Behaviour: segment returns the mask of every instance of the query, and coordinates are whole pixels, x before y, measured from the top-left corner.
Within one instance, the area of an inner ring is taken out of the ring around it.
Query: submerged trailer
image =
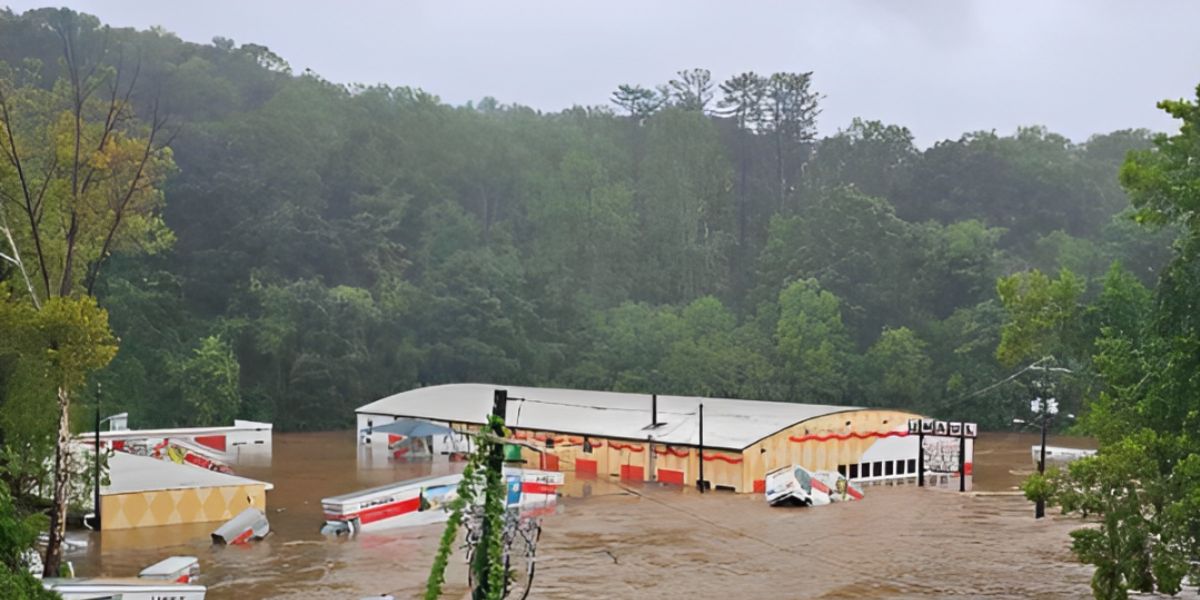
[[[416,526],[440,522],[448,520],[451,502],[457,497],[457,489],[462,479],[461,473],[414,479],[324,499],[322,503],[325,519],[322,533],[347,534],[395,527]],[[503,471],[507,489],[506,506],[525,512],[538,512],[555,508],[559,488],[565,483],[563,473],[506,467]]]
[[[1096,455],[1097,450],[1091,449],[1051,446],[1045,446],[1045,455],[1047,464],[1053,463],[1064,464],[1080,459]],[[1032,460],[1035,468],[1040,459],[1042,446],[1038,445],[1032,445],[1031,451]]]
[[[136,579],[102,578],[84,578],[80,579],[44,579],[43,584],[46,589],[55,592],[65,600],[106,600],[110,599],[131,600],[203,600],[206,596],[206,587],[201,585],[151,581]]]
[[[147,567],[140,572],[137,578],[45,578],[42,583],[46,589],[55,592],[65,600],[104,600],[109,599],[132,600],[204,600],[207,587],[194,583],[199,571],[199,560],[193,556],[173,556]]]
[[[766,475],[765,495],[768,503],[773,506],[786,505],[818,506],[843,501],[859,500],[863,498],[862,491],[841,474],[833,471],[821,471],[811,472],[797,464],[772,470]]]

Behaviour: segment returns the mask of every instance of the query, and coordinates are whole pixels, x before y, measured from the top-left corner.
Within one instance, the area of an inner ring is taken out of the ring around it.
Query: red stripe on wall
[[[666,469],[657,469],[657,475],[658,481],[665,483],[683,485],[685,480],[683,471]]]
[[[384,505],[369,508],[346,516],[349,517],[358,517],[363,525],[416,511],[420,508],[420,499],[417,495],[416,497],[411,498]]]
[[[809,441],[827,441],[831,439],[842,440],[846,440],[851,438],[860,439],[876,438],[897,437],[904,437],[908,435],[908,431],[891,431],[887,432],[866,432],[864,433],[852,432],[845,434],[828,434],[826,435],[812,434],[801,436],[789,436],[790,441],[799,443]]]
[[[689,452],[686,450],[682,450],[669,447],[664,448],[654,448],[655,453],[661,455],[665,455],[669,454],[678,457],[682,458],[686,458],[689,456]]]
[[[557,494],[557,487],[551,484],[536,482],[522,482],[522,492],[526,494]]]
[[[576,468],[576,473],[583,474],[596,474],[598,470],[597,460],[592,460],[580,458],[577,458],[575,462]]]
[[[703,455],[703,460],[710,461],[719,460],[731,464],[738,464],[742,462],[742,458],[736,456],[736,458],[718,454],[711,454],[707,455]]]
[[[198,436],[194,438],[196,443],[222,452],[226,451],[226,435],[212,435],[210,436]]]
[[[623,444],[616,442],[610,442],[610,447],[617,450],[628,450],[632,452],[639,453],[643,452],[645,450],[642,446],[631,444]]]

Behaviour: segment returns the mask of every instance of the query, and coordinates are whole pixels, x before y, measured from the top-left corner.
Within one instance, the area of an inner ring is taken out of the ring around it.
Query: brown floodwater
[[[1035,522],[1032,507],[1014,488],[1032,469],[1029,447],[1038,439],[1028,434],[983,434],[976,444],[971,494],[958,494],[956,483],[919,489],[915,484],[868,485],[864,501],[813,508],[769,508],[759,494],[700,493],[691,488],[568,478],[568,497],[559,502],[557,513],[545,517],[532,598],[941,598],[945,597],[1048,598],[1088,598],[1091,569],[1071,558],[1068,533],[1081,523],[1057,515]],[[274,483],[266,502],[273,532],[266,540],[246,546],[210,546],[209,534],[218,523],[92,533],[87,552],[69,557],[82,575],[128,576],[168,555],[197,555],[211,600],[269,598],[356,598],[387,593],[403,599],[420,596],[443,525],[409,528],[336,539],[322,536],[320,498],[452,469],[449,463],[370,461],[358,455],[353,432],[275,434],[271,464],[237,466],[237,473]],[[462,597],[466,573],[457,554],[449,574],[449,597]],[[1053,445],[1092,447],[1087,439],[1053,437]]]

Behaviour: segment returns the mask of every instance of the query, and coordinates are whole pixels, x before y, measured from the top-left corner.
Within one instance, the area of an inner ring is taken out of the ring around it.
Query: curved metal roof
[[[816,417],[861,409],[857,407],[663,395],[658,395],[658,427],[647,428],[651,421],[651,395],[566,389],[466,383],[440,385],[415,389],[389,396],[358,408],[357,413],[482,424],[492,409],[494,390],[508,390],[507,425],[518,428],[643,441],[650,436],[658,443],[695,446],[699,444],[698,407],[704,404],[705,447],[740,450],[785,428]]]

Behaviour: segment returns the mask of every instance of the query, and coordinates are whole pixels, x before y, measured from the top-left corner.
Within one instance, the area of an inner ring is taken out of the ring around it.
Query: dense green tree
[[[912,173],[912,164],[920,158],[912,133],[905,127],[855,117],[848,128],[817,142],[813,156],[805,166],[804,187],[817,194],[822,188],[851,185],[859,192],[874,197],[889,198],[912,183],[908,181]]]
[[[798,73],[780,72],[772,74],[766,83],[764,118],[764,127],[770,136],[774,147],[775,179],[779,211],[787,208],[788,199],[792,194],[794,185],[793,174],[805,161],[809,143],[816,137],[816,119],[820,112],[819,105],[820,95],[812,89],[812,72]]]
[[[796,215],[776,216],[771,223],[766,246],[760,258],[757,297],[761,300],[792,280],[814,278],[843,301],[847,323],[857,343],[864,347],[877,337],[884,325],[900,326],[911,322],[912,311],[918,307],[915,275],[921,258],[917,228],[897,218],[887,201],[865,196],[848,188],[838,188],[822,194]]]
[[[700,114],[669,108],[655,116],[649,123],[644,187],[645,212],[640,233],[641,258],[645,263],[640,271],[640,293],[645,300],[674,302],[725,291],[726,259],[733,237],[732,216],[729,210],[730,168],[713,124]]]
[[[1089,405],[1083,427],[1102,441],[1098,456],[1071,464],[1068,472],[1033,478],[1024,486],[1028,497],[1047,499],[1068,511],[1095,518],[1099,525],[1072,532],[1074,551],[1083,561],[1096,566],[1091,587],[1096,598],[1127,598],[1130,591],[1177,594],[1189,576],[1193,586],[1199,573],[1195,559],[1200,553],[1200,451],[1194,432],[1200,427],[1200,330],[1195,303],[1200,294],[1200,263],[1196,253],[1200,232],[1196,212],[1200,175],[1200,101],[1163,101],[1159,106],[1183,123],[1178,134],[1155,136],[1153,149],[1132,152],[1121,169],[1121,182],[1129,191],[1140,222],[1161,226],[1169,224],[1178,228],[1174,259],[1165,271],[1152,297],[1133,277],[1117,268],[1111,270],[1093,314],[1100,326],[1093,361],[1104,385]]]
[[[1084,331],[1082,296],[1086,285],[1084,280],[1064,268],[1055,280],[1036,270],[1001,278],[997,284],[999,297],[1009,315],[996,354],[1001,363],[1010,367],[1049,356],[1056,356],[1060,358],[1077,357],[1086,353],[1086,335]]]
[[[38,600],[60,598],[58,594],[45,590],[41,583],[30,572],[26,561],[27,553],[33,551],[38,534],[45,525],[39,515],[23,518],[18,512],[7,489],[0,485],[0,589],[5,599],[20,600]]]
[[[930,378],[932,371],[932,362],[927,355],[927,344],[906,327],[885,329],[878,340],[874,343],[864,356],[863,385],[867,388],[869,401],[882,406],[911,406],[928,405],[928,396],[935,389]]]
[[[254,42],[190,43],[164,31],[107,28],[87,15],[45,8],[23,14],[0,10],[1,79],[38,182],[46,168],[48,115],[61,97],[61,38],[50,22],[72,23],[80,60],[116,88],[125,116],[124,143],[145,142],[158,117],[180,133],[156,157],[130,235],[113,246],[101,271],[93,248],[77,254],[91,285],[122,344],[115,360],[92,378],[104,384],[104,410],[128,410],[137,425],[173,425],[238,417],[273,419],[281,430],[345,427],[354,407],[410,386],[453,381],[547,384],[636,391],[885,405],[1005,427],[1031,393],[1027,379],[988,389],[1011,372],[995,355],[1004,331],[1034,323],[1032,296],[1000,301],[995,277],[1034,269],[1053,274],[1066,267],[1087,283],[1072,314],[1073,399],[1127,376],[1140,381],[1136,349],[1156,338],[1136,323],[1159,311],[1140,305],[1145,294],[1126,274],[1103,276],[1116,260],[1149,290],[1165,272],[1169,286],[1185,286],[1186,272],[1167,265],[1184,219],[1143,217],[1163,224],[1151,231],[1131,218],[1115,174],[1128,151],[1149,148],[1149,133],[1122,130],[1075,143],[1037,126],[1008,134],[974,133],[919,149],[904,126],[860,119],[822,140],[814,128],[822,100],[811,73],[740,74],[717,86],[703,70],[687,70],[660,85],[620,86],[610,108],[582,106],[543,112],[489,98],[456,107],[419,88],[336,84],[311,73],[292,73],[285,58]],[[21,494],[46,477],[44,465],[17,450],[53,444],[54,382],[19,366],[18,353],[0,351],[0,424],[14,491]],[[13,239],[1,238],[0,285],[17,301],[47,288],[30,236],[17,229],[28,217],[12,162],[0,161],[0,206]],[[903,360],[923,354],[930,360],[921,392],[910,384],[917,369]],[[1182,316],[1188,312],[1185,295],[1153,290]],[[1100,382],[1098,352],[1115,368]],[[868,386],[889,379],[871,370],[892,368],[892,387]],[[102,121],[91,103],[86,134]],[[51,260],[51,289],[62,274]]]
[[[677,72],[678,79],[671,79],[668,84],[671,93],[670,98],[672,105],[682,110],[706,113],[713,96],[713,86],[710,70],[701,68],[689,69]]]
[[[215,335],[203,339],[193,353],[176,368],[179,374],[179,393],[183,401],[188,422],[199,426],[228,424],[238,415],[241,402],[239,384],[239,365],[228,342]]]
[[[834,294],[821,288],[815,278],[792,282],[780,292],[778,302],[779,314],[775,335],[781,381],[785,383],[789,400],[810,403],[838,403],[843,399],[848,381],[846,366],[851,357],[850,341],[843,326],[840,301]]]

